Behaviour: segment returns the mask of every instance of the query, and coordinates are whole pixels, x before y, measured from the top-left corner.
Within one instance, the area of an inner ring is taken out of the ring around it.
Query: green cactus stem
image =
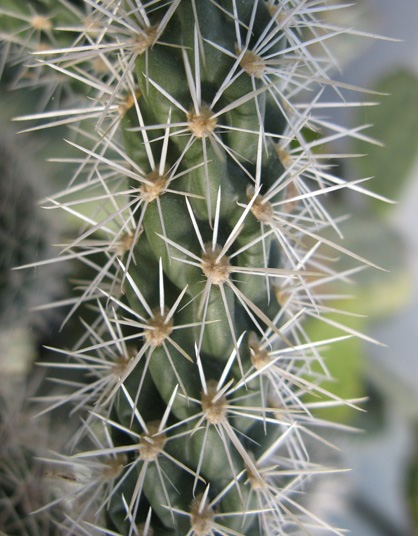
[[[311,458],[310,443],[326,444],[317,428],[325,423],[314,416],[316,406],[348,403],[320,388],[328,370],[320,355],[321,346],[360,334],[334,321],[341,333],[331,341],[311,342],[302,321],[309,316],[328,322],[333,297],[320,294],[324,283],[348,277],[333,270],[331,258],[344,253],[363,265],[367,261],[339,244],[338,224],[326,209],[325,196],[342,187],[369,194],[359,181],[347,182],[333,174],[332,155],[325,154],[327,144],[346,136],[363,137],[362,131],[334,125],[327,112],[336,105],[323,99],[327,88],[345,105],[353,88],[330,79],[333,39],[344,31],[326,19],[327,13],[341,7],[324,1],[284,0],[116,0],[58,1],[51,10],[51,25],[55,18],[53,47],[36,56],[42,69],[58,75],[72,92],[75,105],[62,100],[60,108],[17,119],[36,122],[25,131],[66,124],[72,127],[68,137],[74,156],[67,160],[76,166],[66,189],[51,196],[48,207],[80,220],[80,234],[64,245],[56,261],[77,258],[89,268],[92,278],[78,282],[79,297],[71,301],[71,313],[88,308],[97,314],[96,322],[84,321],[86,336],[74,343],[74,349],[55,349],[65,359],[50,366],[84,374],[80,382],[67,382],[67,393],[55,398],[46,410],[68,403],[81,415],[81,426],[70,452],[50,460],[75,475],[85,473],[73,491],[52,497],[50,505],[61,504],[67,515],[62,534],[100,534],[188,536],[303,534],[319,528],[330,534],[342,534],[304,507],[303,494],[314,476],[325,471]],[[323,237],[323,229],[334,229],[335,240]],[[77,17],[85,9],[88,27]],[[303,396],[309,393],[319,402],[306,402]]]

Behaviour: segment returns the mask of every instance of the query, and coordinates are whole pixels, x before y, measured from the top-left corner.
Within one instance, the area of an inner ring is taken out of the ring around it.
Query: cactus
[[[57,522],[63,534],[184,535],[190,536],[303,534],[319,528],[330,534],[342,534],[304,507],[303,496],[314,476],[328,471],[312,459],[311,446],[328,444],[317,429],[328,425],[315,415],[315,408],[346,402],[320,388],[328,373],[319,348],[359,333],[328,317],[334,297],[320,291],[331,281],[343,281],[369,262],[339,244],[339,229],[323,200],[331,192],[344,188],[371,195],[358,181],[345,181],[334,174],[331,155],[323,151],[327,143],[346,137],[368,138],[360,129],[346,129],[329,121],[323,111],[336,105],[322,98],[327,88],[346,106],[346,92],[358,89],[331,80],[329,73],[333,66],[329,43],[344,30],[325,20],[326,12],[341,8],[322,1],[282,0],[257,1],[241,0],[116,0],[73,2],[40,2],[49,25],[35,29],[48,39],[48,49],[35,52],[33,74],[38,68],[55,80],[57,95],[52,107],[35,114],[17,119],[37,122],[26,131],[68,124],[72,156],[60,160],[76,166],[67,188],[49,197],[46,207],[81,221],[81,233],[64,245],[54,262],[78,258],[89,276],[76,282],[78,296],[68,299],[69,316],[81,310],[86,334],[69,349],[54,349],[64,359],[50,364],[54,368],[81,372],[83,380],[66,381],[67,393],[49,398],[48,411],[68,403],[81,415],[80,429],[69,452],[57,454],[50,460],[78,484],[68,493],[52,497],[50,506],[62,505],[66,515]],[[336,326],[342,334],[332,340],[312,341],[303,327],[308,316]],[[5,41],[16,47],[15,30],[22,18],[12,6],[2,12],[9,17]],[[350,256],[361,266],[339,274],[332,267],[332,259],[342,254]],[[36,50],[33,27],[26,39],[29,50]],[[27,64],[17,73],[19,80],[27,78]],[[322,373],[313,372],[312,363],[319,363]],[[324,234],[329,229],[335,233],[335,241]],[[305,394],[315,395],[317,401],[305,400]]]
[[[0,192],[1,196],[0,215],[0,335],[8,330],[17,332],[19,328],[25,330],[30,328],[34,329],[32,338],[38,342],[51,320],[51,314],[46,311],[42,314],[33,312],[32,308],[44,304],[46,300],[56,298],[62,292],[64,273],[60,278],[55,270],[52,278],[52,267],[35,275],[27,271],[13,271],[14,267],[32,262],[40,258],[50,258],[54,256],[51,245],[57,238],[57,233],[46,213],[38,210],[37,201],[44,193],[44,185],[35,164],[28,153],[23,161],[16,145],[11,141],[16,137],[11,133],[3,132],[0,136]]]
[[[31,385],[25,385],[25,381],[17,374],[2,370],[2,376],[0,384],[0,431],[2,440],[0,448],[0,521],[1,533],[10,536],[16,536],[25,534],[36,536],[57,534],[51,510],[45,510],[35,517],[31,514],[35,509],[39,509],[48,501],[49,489],[43,476],[47,471],[47,465],[39,462],[37,457],[43,455],[46,445],[49,440],[48,417],[34,419],[34,408],[29,408],[27,398],[34,394],[39,378],[35,373],[31,380]],[[59,516],[61,512],[58,508],[55,514]]]

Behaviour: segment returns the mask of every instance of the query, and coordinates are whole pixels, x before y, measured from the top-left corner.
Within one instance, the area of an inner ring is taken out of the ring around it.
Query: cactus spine
[[[71,454],[58,456],[53,463],[83,477],[71,492],[50,502],[69,508],[59,524],[65,534],[185,535],[189,536],[302,534],[317,526],[333,534],[340,534],[307,510],[298,494],[322,468],[313,462],[308,451],[310,441],[322,441],[314,426],[324,424],[312,414],[317,404],[303,401],[305,392],[325,397],[328,404],[343,403],[319,387],[327,372],[317,349],[331,341],[310,342],[302,320],[309,316],[322,318],[329,309],[316,288],[349,275],[335,273],[323,248],[367,262],[321,234],[323,228],[338,228],[320,199],[327,193],[345,187],[366,192],[357,182],[347,183],[333,174],[328,155],[316,152],[319,145],[347,135],[361,135],[333,124],[322,115],[328,104],[320,101],[325,88],[331,88],[339,98],[346,88],[330,80],[331,55],[326,44],[342,30],[321,19],[331,7],[324,1],[282,0],[153,0],[86,0],[82,2],[40,2],[46,10],[54,6],[49,18],[30,19],[33,33],[48,41],[47,50],[35,55],[42,69],[71,96],[57,109],[19,118],[41,122],[39,126],[72,125],[76,167],[67,188],[49,198],[49,208],[59,208],[82,222],[81,234],[64,246],[59,259],[79,259],[92,274],[89,280],[78,281],[79,296],[71,301],[71,314],[82,305],[95,309],[97,320],[85,323],[86,335],[70,350],[56,350],[68,360],[52,366],[85,371],[87,380],[54,402],[54,407],[71,401],[84,417]],[[323,367],[323,375],[307,379],[315,360]],[[25,17],[9,8],[11,29]],[[340,324],[341,336],[357,335]]]

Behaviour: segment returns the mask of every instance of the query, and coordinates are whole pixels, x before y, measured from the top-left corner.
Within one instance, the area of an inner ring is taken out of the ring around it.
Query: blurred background
[[[359,427],[363,432],[338,437],[336,441],[342,452],[345,466],[353,469],[349,474],[321,482],[315,504],[337,526],[347,528],[355,536],[416,536],[418,532],[418,30],[418,4],[416,0],[361,0],[355,4],[345,26],[401,40],[397,42],[356,38],[341,40],[339,55],[342,71],[341,80],[385,95],[365,95],[364,100],[380,102],[381,106],[364,107],[357,111],[347,110],[342,120],[351,125],[370,124],[367,134],[383,143],[383,147],[355,140],[345,151],[369,156],[342,162],[344,178],[376,177],[365,185],[375,192],[394,200],[397,204],[386,204],[376,201],[353,197],[336,200],[355,214],[343,229],[350,250],[362,253],[390,272],[368,270],[357,278],[361,286],[360,296],[353,304],[353,311],[366,313],[368,318],[356,319],[356,328],[381,342],[384,346],[360,342],[356,351],[348,344],[341,352],[332,369],[342,394],[349,397],[365,394],[368,398],[366,414],[354,416],[350,413],[336,415],[341,421]],[[333,15],[338,23],[339,12]]]
[[[330,438],[341,450],[334,463],[353,469],[336,477],[325,477],[316,484],[310,507],[336,526],[347,528],[354,536],[418,536],[418,5],[417,0],[359,0],[347,13],[343,10],[329,13],[330,21],[364,32],[401,40],[370,39],[359,34],[339,39],[336,54],[342,73],[334,75],[338,80],[377,92],[373,94],[356,93],[354,99],[382,104],[348,109],[337,112],[336,121],[354,126],[361,124],[372,125],[364,133],[383,144],[370,144],[360,140],[346,141],[335,149],[366,157],[340,160],[340,173],[348,180],[374,176],[364,187],[397,202],[391,204],[346,192],[329,197],[329,209],[337,215],[351,213],[352,217],[343,225],[344,246],[383,267],[386,271],[367,269],[355,277],[354,298],[339,305],[355,315],[349,318],[350,326],[382,344],[352,339],[331,350],[329,364],[334,380],[329,389],[346,398],[368,397],[362,406],[368,412],[360,413],[342,407],[323,415],[360,431],[334,434]],[[45,158],[63,154],[60,129],[15,137],[10,118],[34,111],[31,100],[38,98],[35,91],[8,91],[10,81],[6,72],[0,95],[0,374],[3,380],[0,392],[0,436],[9,424],[3,416],[24,406],[22,398],[9,396],[17,384],[26,384],[26,375],[46,344],[58,345],[60,312],[31,311],[33,307],[65,296],[67,269],[64,265],[43,270],[11,271],[11,267],[54,255],[49,244],[62,240],[59,225],[37,209],[34,200],[41,199],[64,185],[58,185],[64,164],[44,164]],[[319,339],[335,336],[331,328],[312,324],[309,328]],[[349,261],[341,259],[341,269],[350,269]],[[11,487],[16,475],[8,474]],[[30,385],[30,394],[38,387]]]

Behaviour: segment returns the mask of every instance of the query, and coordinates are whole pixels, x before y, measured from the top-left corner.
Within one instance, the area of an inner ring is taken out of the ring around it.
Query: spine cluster
[[[85,332],[70,349],[54,349],[63,359],[50,365],[68,372],[72,379],[62,381],[67,393],[52,398],[47,411],[68,403],[82,418],[70,452],[56,454],[48,463],[73,484],[60,492],[56,490],[45,508],[62,505],[63,516],[55,521],[63,534],[162,535],[194,536],[304,534],[319,528],[331,534],[341,534],[309,511],[300,492],[308,491],[313,476],[327,471],[313,460],[309,449],[328,444],[320,432],[325,423],[315,416],[315,407],[344,403],[320,387],[328,372],[320,354],[321,347],[358,334],[325,316],[332,311],[332,296],[323,291],[331,281],[347,280],[352,272],[338,273],[332,265],[335,258],[348,254],[362,266],[368,262],[340,245],[338,225],[323,203],[328,193],[344,188],[367,193],[359,181],[348,182],[335,175],[329,144],[344,137],[365,137],[361,128],[349,130],[333,123],[329,113],[337,106],[346,106],[354,89],[329,78],[333,65],[332,40],[343,32],[328,16],[342,8],[320,0],[97,0],[39,2],[39,11],[5,2],[5,51],[14,71],[14,87],[32,85],[45,88],[37,114],[20,117],[31,131],[67,125],[72,157],[57,159],[73,167],[66,188],[49,197],[45,205],[81,222],[79,234],[61,246],[58,257],[36,265],[78,259],[83,274],[75,283],[74,296],[55,305],[67,305],[67,318],[81,314]],[[311,341],[303,323],[309,316],[340,328],[341,336],[333,340]],[[318,402],[307,401],[306,394],[317,396]]]

